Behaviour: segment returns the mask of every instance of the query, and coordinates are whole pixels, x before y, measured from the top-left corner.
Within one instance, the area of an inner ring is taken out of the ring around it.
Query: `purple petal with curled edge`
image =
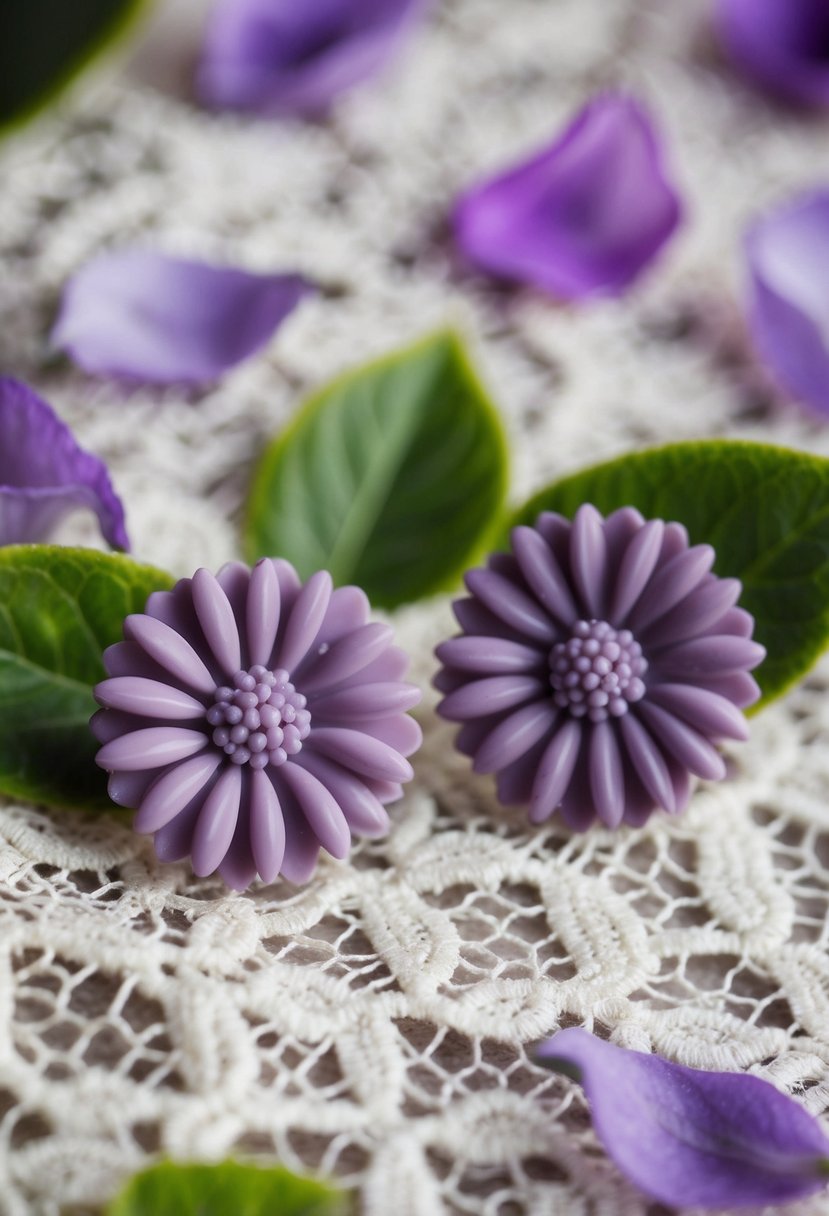
[[[212,694],[216,686],[213,676],[187,640],[164,622],[142,614],[130,614],[124,621],[124,633],[127,640],[136,642],[147,655],[172,675],[191,688],[201,693]]]
[[[277,878],[284,855],[286,839],[285,825],[277,793],[267,774],[261,770],[253,770],[250,777],[250,839],[252,856],[260,877],[266,883],[273,882]]]
[[[147,249],[129,248],[101,254],[78,270],[65,288],[59,315],[50,339],[88,373],[147,383],[209,383],[265,346],[280,324],[313,287],[297,274],[255,274],[239,269],[172,257]]]
[[[754,678],[746,672],[736,672],[723,676],[708,676],[704,682],[704,687],[729,699],[740,709],[746,708],[754,703],[759,699],[761,694],[759,686]]]
[[[537,668],[540,662],[546,662],[546,654],[530,646],[500,638],[473,636],[455,637],[440,644],[435,653],[439,660],[447,666],[461,671],[478,673],[482,675],[515,673],[524,674]]]
[[[546,701],[523,706],[498,723],[479,746],[474,759],[473,770],[480,774],[494,772],[508,766],[521,757],[552,729],[559,715],[558,709]]]
[[[660,561],[660,566],[630,614],[627,625],[638,636],[647,637],[645,630],[651,623],[665,615],[700,583],[712,566],[715,556],[713,548],[708,545],[698,545],[680,552],[666,562]]]
[[[327,571],[319,571],[311,576],[301,589],[290,611],[284,633],[277,649],[275,662],[278,667],[292,672],[305,656],[315,640],[329,605],[332,591],[332,579]]]
[[[294,764],[286,764],[281,773],[281,779],[291,790],[306,819],[323,848],[338,860],[347,857],[351,842],[350,830],[342,809],[331,792],[310,770]]]
[[[574,516],[570,537],[570,561],[573,578],[589,617],[596,618],[602,614],[608,559],[607,547],[601,514],[590,504],[582,504]]]
[[[179,688],[158,681],[135,676],[111,677],[94,687],[94,695],[99,704],[105,707],[145,716],[177,720],[191,720],[205,716],[205,705]]]
[[[230,678],[240,669],[242,660],[239,632],[231,605],[225,593],[213,573],[203,568],[196,571],[192,578],[191,587],[194,608],[209,648],[225,674]]]
[[[337,96],[380,70],[425,6],[424,0],[315,0],[311,3],[298,3],[294,0],[219,0],[209,22],[196,82],[199,96],[207,106],[268,114],[292,113],[315,117],[327,111]]]
[[[512,548],[526,582],[543,605],[560,623],[568,625],[578,618],[579,613],[567,582],[550,547],[536,529],[519,525],[511,531]]]
[[[709,576],[682,601],[675,606],[670,615],[661,619],[649,627],[647,637],[649,651],[667,644],[674,644],[706,633],[717,632],[713,627],[720,624],[728,611],[736,602],[742,589],[739,580]],[[753,619],[748,616],[748,636],[753,631]]]
[[[714,10],[715,28],[722,46],[736,67],[757,86],[784,100],[800,105],[818,108],[829,108],[829,10],[823,0],[718,0]]]
[[[829,312],[829,289],[823,269],[829,257],[829,190],[823,189],[798,196],[760,219],[747,231],[745,250],[749,275],[748,319],[756,347],[767,366],[785,390],[823,416],[829,414],[829,336],[826,329]],[[829,84],[829,60],[825,69]]]
[[[486,608],[505,624],[530,639],[550,644],[556,640],[556,630],[541,606],[512,582],[494,571],[477,568],[467,572],[463,579],[467,586]],[[455,610],[459,620],[458,609],[462,606],[456,603]]]
[[[228,764],[223,770],[207,796],[200,812],[193,837],[192,850],[192,861],[194,873],[200,877],[205,877],[217,869],[229,849],[234,834],[239,813],[242,790],[242,777],[241,766]]]
[[[752,640],[732,635],[709,635],[667,647],[659,654],[658,665],[661,673],[676,675],[688,681],[712,675],[723,675],[756,667],[765,657],[765,648]]]
[[[619,727],[630,765],[640,781],[655,803],[670,813],[675,813],[677,809],[676,794],[667,762],[660,748],[633,712],[627,712],[620,718]]]
[[[670,1207],[717,1209],[785,1203],[821,1190],[829,1175],[829,1142],[817,1119],[772,1085],[752,1075],[695,1070],[654,1056],[617,1047],[575,1027],[560,1031],[535,1050],[536,1061],[581,1083],[587,1097],[596,1134],[619,1169],[646,1194]]]
[[[548,692],[544,682],[529,676],[494,676],[467,683],[444,698],[439,707],[440,714],[448,720],[462,722],[471,718],[484,717],[507,710],[530,700],[537,701]]]
[[[530,283],[557,298],[578,299],[623,292],[651,261],[674,232],[682,216],[678,197],[666,175],[661,143],[646,109],[632,98],[610,92],[593,99],[554,143],[498,176],[471,188],[457,203],[453,219],[456,243],[469,263],[504,279]]]
[[[642,593],[655,568],[661,552],[665,526],[663,520],[650,520],[638,529],[625,549],[617,576],[608,614],[608,620],[611,624],[620,625]]]
[[[389,746],[359,731],[336,727],[321,727],[314,730],[310,738],[314,749],[350,770],[366,777],[397,782],[405,782],[411,780],[413,772],[408,762]]]
[[[726,774],[726,766],[722,758],[706,739],[691,727],[658,706],[648,701],[642,701],[637,706],[637,712],[650,732],[665,746],[676,759],[692,773],[706,780],[722,780]]]
[[[246,602],[246,626],[251,665],[260,665],[269,667],[280,620],[281,596],[278,578],[272,561],[266,558],[260,560],[254,567],[251,573]]]
[[[89,508],[97,515],[103,536],[113,548],[127,551],[130,547],[125,528],[123,507],[113,488],[105,466],[100,460],[77,445],[69,429],[45,402],[23,383],[7,377],[0,377],[0,545],[44,541],[63,518],[77,509]]]
[[[305,747],[295,762],[315,775],[329,790],[341,808],[351,830],[361,835],[372,837],[385,835],[389,828],[389,818],[382,803],[364,782],[338,765]],[[400,797],[398,791],[394,797]]]
[[[156,779],[145,795],[134,820],[134,830],[140,834],[154,833],[167,824],[186,807],[207,784],[220,764],[222,756],[214,752],[199,754],[168,770]]]
[[[731,738],[744,741],[749,738],[748,726],[740,710],[729,700],[707,689],[691,685],[679,684],[657,684],[648,689],[649,700],[661,706],[673,715],[681,718],[701,733],[710,738]]]
[[[557,730],[546,749],[538,766],[531,796],[529,815],[530,821],[535,824],[541,823],[551,816],[567,791],[580,751],[583,733],[581,724],[571,717]]]
[[[167,726],[140,729],[113,739],[102,747],[96,755],[96,763],[105,770],[131,772],[157,768],[186,759],[201,751],[209,741],[203,732]]]
[[[302,666],[300,675],[303,691],[307,696],[321,689],[332,688],[360,672],[381,655],[392,645],[394,635],[390,627],[377,621],[358,627],[358,628],[334,642],[321,654],[309,655],[307,661]]]
[[[308,700],[315,721],[327,720],[349,722],[361,722],[382,716],[403,713],[418,704],[421,698],[420,689],[415,685],[392,682],[350,685],[337,691],[323,693]]]
[[[625,787],[622,760],[613,725],[606,720],[592,725],[589,746],[589,778],[591,792],[598,816],[607,827],[615,828],[622,820],[625,808]]]

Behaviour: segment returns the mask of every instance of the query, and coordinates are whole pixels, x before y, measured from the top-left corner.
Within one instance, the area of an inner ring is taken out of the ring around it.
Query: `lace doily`
[[[708,42],[703,0],[444,0],[388,76],[348,97],[325,126],[206,116],[170,89],[186,69],[198,4],[175,0],[136,62],[104,79],[5,149],[0,224],[0,367],[33,383],[109,465],[126,505],[136,556],[185,575],[237,555],[240,508],[254,459],[307,391],[331,374],[452,319],[466,331],[512,434],[516,501],[552,477],[637,445],[721,433],[829,452],[829,432],[778,401],[748,354],[740,320],[740,234],[748,216],[810,182],[827,151],[826,127],[776,111],[730,77]],[[160,867],[118,813],[96,818],[5,802],[0,813],[0,1213],[56,1215],[60,1204],[95,1205],[159,1152],[182,1158],[269,1157],[361,1187],[365,1216],[641,1216],[658,1211],[623,1181],[598,1148],[579,1088],[532,1065],[526,1048],[562,1024],[581,1023],[694,1066],[756,1070],[821,1115],[829,1102],[829,665],[824,663],[797,691],[755,719],[752,742],[733,751],[730,781],[698,792],[685,816],[615,833],[536,831],[496,805],[490,781],[475,780],[426,700],[417,778],[386,841],[358,846],[348,863],[325,862],[306,890],[280,883],[237,896],[179,866]],[[688,200],[688,223],[662,263],[625,302],[560,309],[527,292],[505,293],[454,270],[444,231],[447,206],[459,187],[548,138],[592,90],[621,81],[651,100],[670,139],[671,159]],[[132,391],[90,380],[50,357],[44,338],[65,277],[101,246],[138,241],[257,268],[299,268],[327,286],[286,322],[270,349],[205,395]],[[394,622],[425,687],[435,640],[453,631],[447,603],[408,608]],[[62,539],[98,544],[91,523],[78,519]],[[821,1196],[791,1214],[829,1213]]]

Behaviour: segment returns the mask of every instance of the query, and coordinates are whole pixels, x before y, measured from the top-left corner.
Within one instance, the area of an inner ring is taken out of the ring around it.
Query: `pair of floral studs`
[[[329,574],[318,572],[304,584],[285,560],[264,558],[251,570],[235,562],[214,575],[204,570],[149,598],[144,613],[127,617],[123,640],[104,654],[108,677],[94,691],[103,709],[91,720],[114,802],[137,809],[135,829],[151,835],[160,861],[191,859],[197,876],[218,872],[231,887],[243,890],[253,879],[308,881],[322,847],[336,858],[345,858],[353,835],[380,837],[389,827],[386,805],[398,799],[413,772],[407,758],[420,746],[421,730],[407,712],[419,701],[419,689],[403,680],[409,661],[387,625],[369,621],[369,601],[357,587],[333,588]],[[462,633],[438,646],[440,714],[461,726],[456,742],[478,773],[495,773],[501,802],[528,805],[531,822],[542,823],[557,811],[570,827],[641,825],[656,807],[677,814],[689,801],[692,777],[720,781],[727,770],[715,743],[748,737],[742,711],[760,696],[750,673],[766,653],[752,638],[753,618],[737,605],[740,583],[710,573],[715,554],[709,545],[690,545],[683,525],[645,519],[630,506],[606,516],[584,504],[571,522],[550,512],[511,532],[512,552],[495,554],[465,577],[469,595],[453,605]]]

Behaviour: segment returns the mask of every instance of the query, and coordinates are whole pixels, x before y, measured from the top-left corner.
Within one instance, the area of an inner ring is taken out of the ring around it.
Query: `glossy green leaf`
[[[357,583],[377,606],[391,608],[455,585],[464,569],[483,551],[497,524],[507,485],[507,449],[499,417],[475,374],[461,338],[447,330],[362,367],[330,383],[305,404],[291,424],[266,451],[253,483],[245,532],[246,549],[251,561],[263,555],[288,557],[304,577],[321,568],[329,569],[336,583]]]
[[[591,502],[604,514],[625,504],[637,507],[645,516],[683,522],[693,543],[709,542],[716,550],[715,573],[738,578],[744,583],[741,604],[755,617],[755,638],[767,648],[767,658],[754,673],[764,694],[757,707],[774,699],[806,673],[829,642],[829,461],[800,452],[748,442],[705,441],[673,445],[632,454],[571,476],[541,491],[519,510],[512,524],[532,522],[543,509],[571,516],[582,502]]]
[[[94,57],[125,32],[145,4],[147,0],[0,0],[0,128],[22,120],[41,107],[57,93]]]
[[[9,795],[59,805],[107,805],[105,774],[93,762],[98,746],[89,729],[89,719],[96,707],[92,694],[93,685],[103,678],[102,650],[121,639],[125,615],[142,610],[151,591],[171,586],[171,579],[165,574],[122,557],[89,550],[35,545],[0,548],[0,791]]]
[[[227,1161],[218,1165],[180,1165],[170,1162],[161,1163],[133,1177],[121,1193],[106,1209],[106,1216],[344,1216],[348,1209],[344,1195],[314,1180],[299,1177],[282,1168],[264,1168]]]

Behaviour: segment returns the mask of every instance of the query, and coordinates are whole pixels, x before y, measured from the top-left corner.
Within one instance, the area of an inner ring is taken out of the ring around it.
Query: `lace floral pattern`
[[[0,221],[0,364],[43,390],[86,447],[106,458],[126,507],[136,556],[183,574],[236,557],[238,516],[252,461],[304,392],[341,369],[452,318],[467,328],[513,437],[516,494],[522,497],[551,477],[637,445],[721,433],[829,451],[829,432],[777,401],[747,352],[738,317],[738,234],[749,215],[812,179],[826,132],[770,108],[728,76],[709,48],[702,1],[669,7],[649,0],[514,0],[506,23],[501,0],[445,0],[387,78],[346,99],[328,126],[310,128],[207,116],[131,78],[72,103],[8,149]],[[757,1070],[820,1115],[829,1103],[829,667],[825,662],[800,689],[753,720],[752,740],[730,752],[731,781],[699,790],[682,818],[656,817],[641,829],[573,837],[557,825],[536,829],[496,806],[490,779],[474,777],[428,702],[418,713],[427,739],[388,840],[362,843],[347,862],[326,861],[307,889],[278,883],[239,896],[179,865],[160,867],[118,811],[102,819],[5,803],[0,807],[0,1212],[56,1216],[58,1205],[98,1203],[149,1156],[277,1155],[293,1168],[320,1168],[362,1188],[366,1216],[527,1216],[648,1213],[649,1207],[599,1154],[578,1088],[531,1065],[526,1048],[560,1024],[583,1023],[690,1065]],[[659,111],[694,219],[659,268],[631,299],[568,312],[524,292],[507,296],[474,279],[450,279],[441,221],[460,187],[548,139],[593,89],[621,78]],[[262,269],[297,267],[328,287],[285,324],[272,348],[207,394],[125,392],[48,360],[42,341],[66,276],[102,246],[131,240]],[[424,689],[433,670],[432,645],[455,632],[447,604],[428,604],[402,611],[394,625]],[[79,519],[62,538],[96,544],[93,526]],[[822,1197],[792,1208],[793,1216],[829,1212]]]

